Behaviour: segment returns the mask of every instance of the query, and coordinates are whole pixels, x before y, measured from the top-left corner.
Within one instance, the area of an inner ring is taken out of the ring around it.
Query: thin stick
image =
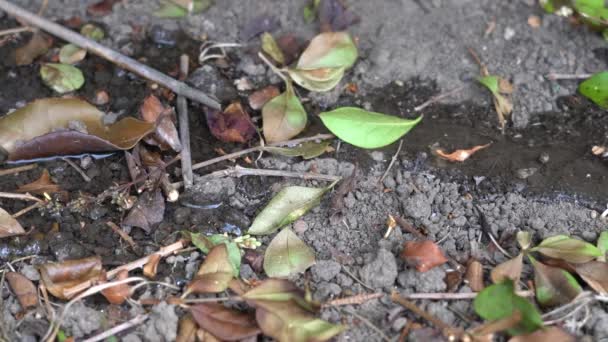
[[[571,80],[586,79],[592,76],[594,74],[564,74],[554,73],[550,73],[546,75],[546,79],[554,81],[557,80]]]
[[[226,297],[221,297],[205,298],[185,299],[187,298],[181,299],[180,298],[180,302],[184,304],[189,304],[206,303],[213,302],[234,301],[241,301],[245,300],[242,297],[238,296],[228,296]]]
[[[113,222],[109,221],[105,224],[110,228],[116,233],[131,246],[134,250],[138,250],[138,246],[135,242],[126,232]]]
[[[132,319],[116,326],[99,334],[82,341],[84,342],[94,342],[103,340],[118,333],[138,325],[145,321],[149,318],[149,314],[142,314],[138,315]]]
[[[177,99],[177,107],[179,123],[180,140],[182,144],[181,157],[182,175],[185,189],[189,189],[193,183],[193,175],[190,140],[189,118],[187,101],[185,97],[180,95]],[[189,66],[189,56],[184,54],[180,58],[180,78],[186,78],[189,72],[188,68]]]
[[[468,300],[476,298],[478,294],[477,292],[472,292],[468,293],[418,293],[401,296],[407,299],[415,300],[419,299],[434,300]],[[516,294],[522,297],[534,297],[534,291],[517,291]]]
[[[238,165],[224,170],[216,171],[207,175],[211,177],[236,177],[238,178],[244,176],[259,176],[284,177],[306,179],[310,179],[333,182],[342,179],[339,176],[320,174],[308,172],[295,172],[279,170],[263,169],[254,169],[242,167]]]
[[[355,317],[361,321],[378,334],[384,341],[388,342],[392,341],[381,331],[383,330],[380,329],[370,321],[366,318],[351,310],[343,310],[343,312],[345,312]]]
[[[329,307],[347,305],[359,305],[374,299],[380,298],[384,296],[384,293],[380,292],[368,294],[366,293],[360,294],[348,297],[336,299],[323,304],[322,307]]]
[[[499,250],[502,253],[508,258],[512,258],[512,256],[504,249],[503,249],[490,232],[487,232],[487,234],[490,238],[490,239],[493,243]]]
[[[262,52],[259,52],[258,55],[263,61],[263,62],[269,66],[271,70],[285,82],[288,83],[289,81],[280,69],[279,69],[273,64],[268,60]]]
[[[41,203],[44,203],[44,201],[38,198],[28,194],[22,194],[14,193],[0,192],[0,198],[19,199],[21,200],[34,201]]]
[[[39,166],[36,164],[29,164],[21,166],[20,166],[8,169],[6,169],[0,170],[0,176],[10,175],[22,172],[31,170],[36,168]]]
[[[73,168],[76,172],[80,174],[83,179],[87,182],[90,182],[91,180],[91,179],[78,165],[68,158],[61,158]]]
[[[0,36],[10,35],[13,34],[29,31],[33,30],[32,29],[31,27],[18,27],[16,28],[8,29],[0,31]]]
[[[170,89],[177,94],[206,105],[213,108],[219,109],[220,105],[218,102],[199,90],[191,87],[164,74],[129,57],[123,55],[77,33],[28,11],[5,0],[0,0],[0,8],[8,14],[14,17],[17,17],[33,26],[37,27],[66,41],[72,43],[93,53],[124,68]]]
[[[382,183],[385,178],[386,177],[393,166],[402,148],[403,142],[403,138],[399,143],[398,148],[394,155],[392,156],[391,161],[388,166],[386,170],[382,176],[379,181],[379,183]]]
[[[422,239],[426,239],[427,237],[419,231],[416,229],[409,223],[406,220],[399,216],[394,216],[394,218],[398,225],[404,230],[416,236],[417,238]]]
[[[41,207],[42,203],[41,202],[37,202],[33,204],[11,215],[15,219],[37,208]]]
[[[443,99],[461,91],[466,86],[460,86],[456,88],[449,91],[445,93],[439,94],[430,98],[430,99],[420,105],[415,107],[413,111],[420,111],[428,106],[437,102]]]
[[[150,255],[148,255],[124,265],[118,267],[112,270],[107,273],[107,278],[110,279],[117,275],[120,271],[125,270],[130,271],[142,267],[149,261]],[[174,253],[182,248],[186,245],[186,240],[180,240],[172,244],[162,247],[158,251],[152,254],[160,254],[162,258]]]

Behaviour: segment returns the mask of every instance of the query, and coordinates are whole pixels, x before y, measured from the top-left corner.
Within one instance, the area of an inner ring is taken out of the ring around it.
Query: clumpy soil
[[[532,231],[535,241],[561,233],[594,242],[608,223],[599,216],[606,208],[608,193],[607,162],[591,154],[591,147],[608,143],[608,115],[575,93],[576,81],[549,82],[542,76],[549,72],[584,73],[605,69],[608,63],[604,40],[558,17],[546,15],[531,1],[419,1],[381,2],[353,0],[346,3],[363,18],[351,30],[359,39],[361,57],[345,81],[359,85],[356,94],[344,90],[344,84],[328,94],[303,94],[311,122],[303,136],[324,131],[316,114],[326,109],[350,104],[407,118],[419,115],[413,108],[439,93],[464,85],[464,90],[453,97],[423,110],[424,120],[404,138],[403,147],[383,181],[379,182],[397,149],[397,144],[368,152],[334,141],[335,151],[309,161],[264,155],[256,167],[303,172],[310,171],[347,177],[355,171],[355,187],[345,195],[343,211],[338,216],[330,213],[330,193],[318,206],[291,226],[315,252],[318,263],[295,281],[302,285],[307,278],[316,299],[323,301],[373,291],[408,293],[448,292],[444,278],[453,265],[445,265],[421,274],[399,259],[403,242],[417,238],[398,227],[385,239],[387,215],[401,216],[439,243],[444,253],[462,265],[473,256],[489,268],[507,259],[484,235],[490,231],[512,256],[519,252],[513,235],[519,230]],[[29,235],[0,241],[0,259],[4,262],[23,257],[35,256],[13,265],[32,280],[39,280],[33,264],[100,255],[107,269],[124,264],[174,241],[184,228],[205,233],[223,232],[229,223],[244,232],[258,211],[285,185],[325,186],[323,182],[268,177],[212,178],[197,176],[195,189],[182,194],[178,203],[168,203],[164,219],[149,235],[135,227],[129,234],[142,249],[134,251],[104,224],[108,221],[119,223],[125,214],[108,200],[78,213],[61,207],[30,212],[19,219]],[[307,40],[315,34],[317,26],[304,24],[301,15],[303,1],[219,1],[205,13],[178,20],[161,20],[151,15],[158,3],[144,0],[119,2],[111,15],[94,19],[109,32],[103,43],[142,60],[165,73],[174,73],[181,53],[196,61],[202,35],[214,41],[245,43],[245,48],[230,51],[226,68],[194,65],[190,83],[212,94],[226,104],[251,92],[236,90],[233,81],[245,76],[256,88],[280,81],[256,57],[258,40],[244,41],[241,28],[253,18],[267,12],[279,19],[274,34],[295,33]],[[11,191],[38,178],[43,167],[72,199],[101,193],[113,184],[130,180],[122,152],[87,165],[88,183],[63,160],[40,162],[38,170],[0,177],[0,191]],[[76,95],[90,100],[99,88],[109,92],[111,102],[100,109],[120,116],[135,115],[145,95],[154,92],[148,82],[91,55],[80,65],[87,81]],[[359,317],[364,317],[390,337],[397,337],[407,322],[420,320],[385,297],[361,305],[323,309],[322,318],[348,324],[349,329],[336,339],[347,341],[374,341],[383,339]],[[34,99],[55,96],[37,77],[39,65],[14,66],[13,50],[27,41],[27,34],[0,47],[0,113],[6,113]],[[99,296],[74,306],[63,328],[77,339],[99,333],[143,311],[142,307],[109,305]],[[466,52],[468,46],[476,50],[492,72],[510,78],[516,87],[514,114],[505,134],[501,134],[489,94],[473,81],[479,69]],[[173,341],[182,309],[163,303],[151,308],[148,322],[118,335],[123,341]],[[4,329],[12,340],[38,340],[45,332],[49,322],[35,314],[19,317],[19,305],[6,287],[2,288]],[[193,161],[201,161],[216,157],[218,147],[229,153],[245,146],[221,143],[209,134],[200,105],[190,104]],[[188,283],[203,257],[196,251],[167,258],[160,263],[158,279],[179,286]],[[418,301],[419,305],[451,325],[467,327],[477,320],[470,301]],[[605,306],[595,305],[585,326],[574,332],[598,341],[608,337],[608,313]],[[86,1],[50,1],[47,17],[60,20],[76,15],[86,19]],[[491,143],[465,163],[449,163],[431,153],[438,146],[448,151]],[[2,198],[0,206],[12,213],[27,207],[27,203]],[[165,298],[164,288],[150,287],[138,293],[139,298]],[[257,279],[266,277],[247,262],[241,268],[242,278]],[[540,15],[543,24],[537,30],[527,25],[529,15]],[[18,23],[0,13],[0,29],[14,27]],[[37,11],[39,1],[19,1],[21,5]],[[229,162],[198,171],[202,174],[234,164]],[[491,21],[497,26],[489,35],[484,33]],[[173,180],[178,180],[179,170],[170,169]],[[455,292],[471,292],[464,283]],[[266,247],[270,238],[261,238]]]

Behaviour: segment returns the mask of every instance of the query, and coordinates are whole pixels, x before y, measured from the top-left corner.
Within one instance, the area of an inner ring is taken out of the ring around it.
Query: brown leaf
[[[196,275],[192,281],[187,287],[187,292],[198,293],[216,293],[221,292],[227,289],[231,280],[234,276],[234,272],[233,267],[230,261],[227,249],[226,244],[220,244],[213,247],[200,267]]]
[[[466,274],[466,278],[469,284],[469,287],[475,292],[479,292],[483,290],[485,286],[483,280],[483,266],[478,260],[473,260],[469,263]]]
[[[143,269],[143,273],[146,277],[150,278],[154,278],[156,276],[157,270],[158,265],[161,259],[161,258],[160,254],[154,254],[149,257],[149,258],[148,262],[144,265]]]
[[[98,2],[88,6],[87,8],[87,12],[90,16],[97,17],[105,16],[111,13],[112,13],[114,4],[115,4],[122,1],[123,0],[102,0]]]
[[[514,284],[518,284],[521,275],[523,264],[523,253],[521,253],[516,257],[504,262],[496,266],[491,272],[491,279],[495,284],[500,283],[506,279],[512,279]]]
[[[608,295],[608,264],[604,262],[596,261],[591,261],[586,263],[580,264],[572,264],[576,272],[589,286],[602,295]]]
[[[158,143],[159,146],[167,145],[178,153],[182,148],[178,133],[172,118],[173,110],[169,107],[165,107],[155,95],[151,94],[144,101],[140,110],[142,119],[146,122],[156,124],[154,138]]]
[[[51,181],[50,175],[47,169],[44,169],[40,177],[36,181],[20,186],[15,192],[36,194],[51,193],[59,192],[61,190],[59,186]]]
[[[260,334],[260,329],[257,324],[253,315],[229,309],[218,303],[206,303],[190,307],[190,312],[199,326],[213,335],[222,340],[229,341],[235,341]]]
[[[449,154],[438,148],[433,151],[433,155],[434,154],[443,159],[453,162],[462,162],[466,160],[479,150],[484,149],[490,146],[490,144],[486,144],[482,145],[475,146],[469,149],[459,149]]]
[[[47,52],[53,43],[53,39],[38,30],[33,34],[31,38],[27,44],[21,47],[16,49],[15,54],[16,65],[27,65],[32,63],[37,57],[41,56]]]
[[[285,65],[289,65],[296,60],[304,48],[305,46],[301,40],[293,34],[286,34],[281,36],[277,39],[277,43],[280,48],[283,52],[285,59]]]
[[[250,107],[255,110],[261,109],[268,101],[277,96],[281,94],[279,90],[276,86],[271,85],[264,88],[258,90],[249,95],[248,99]]]
[[[148,191],[143,193],[139,198],[137,202],[123,221],[122,225],[137,227],[141,228],[147,232],[145,233],[150,233],[152,226],[161,222],[164,218],[165,206],[165,202],[161,190],[157,189],[156,191]]]
[[[96,280],[100,277],[102,270],[101,258],[98,256],[66,261],[58,263],[50,263],[44,264],[39,267],[42,282],[51,294],[58,298],[66,300],[74,296],[75,294],[69,297],[64,294],[64,290],[84,282]]]
[[[112,304],[119,305],[125,302],[128,297],[129,299],[131,287],[127,284],[120,284],[105,289],[101,291],[102,295]],[[117,275],[115,280],[125,280],[128,276],[128,270],[121,270]]]
[[[179,321],[178,335],[175,342],[196,342],[197,325],[194,320],[192,316],[188,314],[182,317]]]
[[[404,243],[403,250],[400,257],[409,265],[416,268],[420,272],[425,272],[448,261],[444,254],[437,244],[429,240],[423,241],[409,241]]]
[[[553,326],[540,329],[530,334],[515,336],[509,339],[508,342],[573,342],[577,341],[576,337],[571,335],[563,329],[559,327]]]
[[[534,269],[534,283],[536,291],[536,299],[542,307],[552,307],[569,303],[577,297],[582,291],[582,289],[574,277],[566,271],[559,268],[549,266],[537,261],[534,257],[529,257]]]
[[[225,142],[234,142],[245,143],[256,135],[256,129],[252,122],[248,113],[244,110],[239,102],[235,102],[228,106],[223,112],[218,110],[210,109],[206,109],[206,118],[209,129],[215,138]]]
[[[251,266],[254,271],[259,273],[263,271],[263,268],[264,254],[258,251],[249,249],[246,249],[243,258],[245,262]]]
[[[11,289],[16,296],[23,310],[27,310],[28,308],[37,306],[38,302],[38,296],[36,288],[34,284],[28,278],[23,275],[19,273],[13,272],[7,272],[5,275],[9,285]]]
[[[444,281],[446,285],[447,291],[448,292],[455,292],[463,281],[463,274],[460,272],[456,270],[451,270],[453,271],[447,271],[445,274]]]
[[[4,209],[0,208],[0,238],[2,238],[25,234],[25,231],[19,222],[15,219],[7,212]]]

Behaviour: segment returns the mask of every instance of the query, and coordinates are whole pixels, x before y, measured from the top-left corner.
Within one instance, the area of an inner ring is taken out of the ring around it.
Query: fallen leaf
[[[257,235],[267,235],[303,216],[307,211],[319,204],[321,198],[333,185],[322,188],[315,188],[296,186],[285,187],[278,193],[272,199],[256,217],[248,231],[248,234]]]
[[[535,275],[534,280],[536,298],[539,304],[544,307],[552,307],[569,303],[581,293],[582,289],[574,277],[569,273],[562,269],[545,265],[539,262],[534,258],[528,255],[533,266]]]
[[[286,278],[299,273],[303,272],[315,263],[315,258],[314,251],[308,246],[294,233],[288,228],[283,228],[273,239],[268,246],[265,253],[263,267],[267,276],[277,278]]]
[[[41,66],[40,73],[42,80],[45,84],[55,91],[61,94],[77,90],[82,87],[85,81],[84,77],[81,71],[72,65],[52,63],[46,63]]]
[[[205,236],[199,233],[185,232],[185,234],[197,248],[206,254],[216,246],[222,244],[226,245],[229,259],[233,267],[234,276],[238,278],[241,262],[241,253],[238,245],[227,236],[223,234],[214,234],[210,236]]]
[[[150,233],[153,225],[160,223],[164,219],[165,203],[161,190],[157,189],[158,190],[144,192],[139,198],[135,205],[126,217],[122,222],[122,225],[142,228],[146,233]]]
[[[67,300],[71,299],[75,294],[68,296],[63,291],[86,281],[93,281],[100,278],[102,271],[102,262],[99,256],[73,260],[68,260],[58,263],[47,263],[39,266],[41,279],[48,291],[56,297],[60,299]]]
[[[328,112],[324,112],[319,115],[322,121],[327,128],[340,139],[355,146],[370,149],[382,147],[391,144],[406,134],[417,124],[422,120],[422,116],[413,120],[409,120],[374,112],[369,112],[360,108],[352,107],[344,107]]]
[[[87,53],[86,49],[83,49],[73,44],[66,44],[60,49],[59,58],[60,63],[67,64],[75,64],[81,61],[85,58]]]
[[[597,246],[601,254],[602,255],[598,256],[597,261],[607,262],[606,261],[606,255],[608,252],[608,231],[603,231],[600,235],[597,241]]]
[[[496,284],[501,283],[507,279],[512,280],[514,284],[518,284],[522,272],[523,264],[523,253],[520,253],[517,257],[513,258],[502,263],[496,266],[491,272],[491,277],[492,281]]]
[[[19,303],[24,311],[32,307],[36,307],[38,304],[38,294],[35,285],[28,278],[23,275],[19,273],[13,272],[6,272],[5,276],[10,288],[18,299]]]
[[[595,74],[588,79],[584,81],[580,84],[578,89],[581,94],[589,99],[595,103],[599,106],[603,108],[608,108],[608,71],[604,71]]]
[[[467,267],[466,276],[469,286],[474,292],[478,292],[482,291],[485,287],[483,280],[483,266],[480,262],[476,260],[472,260]]]
[[[446,285],[447,292],[455,292],[459,287],[463,280],[463,273],[456,270],[451,270],[453,271],[446,271],[444,279],[444,282]]]
[[[515,336],[509,339],[508,342],[576,342],[577,338],[566,331],[560,327],[553,326],[540,329],[530,334],[521,335]]]
[[[144,121],[155,125],[154,139],[158,142],[158,145],[167,145],[175,151],[177,152],[181,151],[182,147],[177,130],[171,116],[174,111],[170,108],[166,108],[155,95],[152,94],[145,98],[140,110],[141,116]]]
[[[199,326],[221,340],[228,341],[237,341],[260,334],[260,329],[257,325],[255,318],[252,314],[241,312],[224,307],[224,305],[216,303],[205,303],[196,305],[191,307],[190,311],[194,319]]]
[[[285,92],[280,95],[275,97],[266,103],[262,108],[263,128],[263,132],[266,139],[269,143],[285,141],[297,135],[305,128],[307,121],[307,116],[306,112],[297,96],[295,95],[293,87],[291,83],[287,81]]]
[[[512,85],[506,80],[498,76],[492,75],[485,75],[477,80],[492,92],[493,95],[495,108],[497,113],[499,122],[503,131],[504,131],[506,123],[506,119],[511,113],[513,109],[513,105],[511,99],[507,96],[513,92]],[[484,66],[481,70],[486,70]]]
[[[149,278],[153,278],[156,276],[157,272],[158,265],[161,259],[161,258],[160,254],[154,254],[149,257],[149,258],[148,262],[144,265],[143,270],[143,275]]]
[[[30,64],[37,58],[45,54],[53,44],[53,39],[43,33],[39,29],[33,33],[33,34],[30,40],[24,46],[20,47],[15,50],[15,60],[17,65],[26,65]]]
[[[298,58],[304,47],[302,41],[294,34],[289,33],[279,37],[277,40],[277,44],[283,53],[285,60],[283,65],[289,65]]]
[[[423,241],[408,241],[404,243],[402,252],[401,253],[401,258],[409,265],[416,268],[417,271],[421,272],[425,272],[435,267],[442,265],[448,261],[444,254],[437,244],[429,240],[425,240]]]
[[[167,0],[160,3],[162,4],[161,8],[154,12],[155,16],[162,18],[180,18],[184,17],[189,13],[199,13],[203,12],[213,5],[214,0]]]
[[[247,22],[240,32],[240,36],[242,40],[247,41],[265,32],[271,32],[279,27],[279,20],[275,16],[264,14],[256,17]]]
[[[592,288],[597,292],[602,295],[608,295],[608,264],[604,262],[596,261],[592,261],[585,263],[572,265],[579,276]]]
[[[466,160],[478,151],[486,148],[490,146],[490,144],[481,145],[475,146],[469,149],[458,149],[451,153],[446,153],[441,149],[434,149],[433,153],[443,159],[453,162],[462,162]]]
[[[231,280],[233,279],[235,272],[234,267],[230,259],[226,244],[219,244],[211,249],[194,278],[187,287],[187,292],[192,293],[218,293],[227,289]]]
[[[318,9],[318,14],[320,25],[320,31],[322,32],[341,31],[358,22],[360,19],[355,13],[345,7],[342,1],[338,0],[321,0]]]
[[[119,305],[125,302],[128,297],[129,299],[131,289],[129,284],[121,284],[110,287],[105,289],[101,291],[102,295],[107,299],[109,303]],[[114,280],[118,281],[128,278],[128,270],[123,270],[119,272]]]
[[[292,300],[298,303],[298,305],[304,306],[308,310],[312,310],[312,306],[308,305],[304,297],[305,293],[292,282],[287,280],[274,278],[270,278],[263,281],[258,285],[249,290],[241,296],[252,306],[257,306],[264,305],[264,303],[276,301],[287,301]]]
[[[325,141],[317,142],[313,141],[305,142],[296,146],[290,147],[277,147],[269,146],[265,147],[265,150],[271,153],[291,157],[298,157],[300,156],[304,159],[310,159],[318,157],[332,148],[329,146],[332,140],[323,140]]]
[[[268,33],[269,32],[264,32],[261,37],[262,45],[262,50],[273,59],[273,60],[282,65],[285,64],[285,57],[282,51],[278,45],[272,34]]]
[[[248,99],[249,105],[252,109],[257,110],[261,109],[267,102],[276,97],[280,95],[280,90],[275,86],[271,85],[264,88],[258,90],[249,95]]]
[[[193,318],[191,314],[188,314],[179,319],[178,332],[176,342],[196,342],[197,325]],[[202,340],[206,342],[208,341]]]
[[[538,252],[546,256],[564,260],[571,263],[584,263],[592,260],[601,255],[601,251],[593,245],[581,240],[571,238],[565,235],[557,235],[545,239],[538,245],[529,251]]]
[[[115,4],[122,1],[123,0],[102,0],[98,2],[93,4],[92,4],[87,7],[87,12],[90,16],[97,17],[104,16],[109,14],[112,13],[113,8],[114,4]]]
[[[51,180],[50,175],[47,169],[43,169],[41,176],[35,181],[21,186],[15,192],[24,193],[36,194],[51,193],[55,193],[61,191],[60,187]]]
[[[95,41],[101,41],[104,37],[105,35],[103,29],[102,29],[98,26],[89,23],[83,26],[80,31],[81,35],[82,35]]]
[[[0,238],[2,238],[14,236],[21,235],[25,234],[25,231],[19,222],[15,219],[7,212],[4,209],[0,208]]]
[[[256,135],[257,131],[251,120],[250,116],[243,108],[240,102],[234,102],[223,111],[208,108],[206,111],[206,118],[209,129],[213,136],[222,141],[227,142],[233,142],[244,143],[250,140]]]

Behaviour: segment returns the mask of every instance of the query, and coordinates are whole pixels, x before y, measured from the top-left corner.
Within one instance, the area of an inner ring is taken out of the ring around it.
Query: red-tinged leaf
[[[575,269],[577,274],[591,287],[601,295],[608,295],[608,263],[597,261],[592,261],[582,264],[576,264],[572,265]]]
[[[443,159],[453,162],[462,162],[466,160],[478,151],[486,148],[490,146],[490,144],[475,146],[469,149],[460,149],[456,150],[449,154],[445,152],[441,149],[435,149],[433,152],[434,154]]]
[[[15,192],[36,194],[51,193],[59,192],[61,190],[59,186],[51,181],[50,175],[47,169],[44,169],[40,177],[36,181],[20,186]]]
[[[573,342],[577,341],[576,337],[572,335],[563,329],[559,327],[553,326],[540,329],[530,334],[515,336],[509,339],[508,342]]]
[[[194,278],[187,288],[187,292],[198,293],[217,293],[226,290],[234,276],[234,267],[230,260],[227,245],[222,243],[213,247],[205,259],[199,270]]]
[[[49,263],[41,265],[39,269],[42,281],[49,292],[58,298],[66,300],[74,296],[75,294],[68,296],[64,293],[64,290],[87,281],[92,281],[100,278],[102,271],[101,257],[96,256],[82,259],[70,260],[58,263]]]
[[[36,288],[32,282],[22,274],[14,272],[7,272],[5,276],[11,289],[16,296],[23,310],[26,310],[32,307],[37,306],[38,302],[38,294]]]
[[[237,341],[260,334],[260,329],[257,324],[253,315],[229,309],[218,303],[208,303],[196,305],[190,308],[190,312],[199,326],[213,335],[222,340],[229,341]]]
[[[137,227],[141,228],[147,232],[145,233],[150,233],[153,226],[161,222],[164,218],[165,206],[165,201],[160,188],[152,192],[149,191],[142,194],[135,205],[124,220],[123,219],[122,225]]]
[[[301,40],[293,34],[286,34],[281,36],[277,39],[277,43],[282,51],[285,58],[285,65],[289,65],[296,60],[304,48],[305,46]]]
[[[114,4],[115,4],[122,1],[123,0],[102,0],[98,2],[88,6],[87,8],[87,12],[90,16],[97,17],[105,16],[111,13],[112,13]]]
[[[25,234],[25,231],[19,222],[15,219],[7,212],[4,209],[0,208],[0,238],[2,238]]]
[[[519,281],[521,274],[523,266],[523,253],[521,253],[516,257],[504,262],[496,266],[491,272],[491,277],[492,281],[496,284],[501,283],[506,279],[511,279],[516,286]]]
[[[411,241],[405,242],[403,250],[400,257],[409,265],[416,268],[420,272],[425,272],[435,267],[442,265],[448,261],[444,254],[437,244],[429,240],[423,241]]]
[[[153,138],[161,148],[165,145],[168,146],[177,152],[181,151],[182,148],[178,133],[174,123],[172,119],[173,111],[170,107],[165,107],[155,95],[149,95],[144,101],[140,110],[142,119],[147,122],[152,123],[156,125],[155,133]]]
[[[248,113],[244,110],[239,102],[235,102],[228,106],[223,112],[218,110],[208,109],[206,112],[206,118],[208,126],[212,134],[218,139],[225,142],[232,142],[245,143],[256,135],[256,129],[252,122]]]
[[[53,43],[53,39],[46,35],[40,31],[36,31],[32,36],[28,43],[21,47],[16,49],[15,54],[16,65],[27,65],[32,63],[37,57],[41,56],[47,52]]]
[[[345,7],[342,1],[338,0],[321,0],[318,9],[318,14],[320,25],[320,32],[341,31],[354,24],[359,22],[360,18],[353,12]]]
[[[528,256],[534,268],[534,282],[536,294],[536,298],[540,305],[544,307],[549,307],[567,304],[576,298],[582,291],[582,289],[574,277],[569,273],[562,269],[545,265],[537,261],[534,257]]]
[[[279,89],[275,86],[272,85],[258,90],[249,95],[248,99],[250,107],[255,110],[259,110],[269,101],[276,96],[281,95]]]
[[[130,292],[131,288],[128,284],[120,284],[105,289],[101,291],[102,295],[112,304],[119,305],[123,303],[130,296]],[[117,275],[115,280],[125,280],[128,276],[128,270],[121,270]]]

